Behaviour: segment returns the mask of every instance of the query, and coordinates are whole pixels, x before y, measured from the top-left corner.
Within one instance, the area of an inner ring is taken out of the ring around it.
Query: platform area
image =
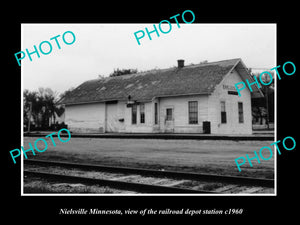
[[[236,140],[201,140],[155,139],[95,138],[71,138],[69,142],[63,143],[56,137],[53,138],[56,144],[55,148],[51,143],[50,137],[48,143],[48,149],[43,152],[36,152],[36,155],[30,155],[31,151],[27,152],[28,159],[41,159],[53,161],[62,161],[78,163],[87,163],[105,165],[122,166],[166,170],[206,173],[224,175],[230,175],[274,179],[274,157],[267,161],[258,162],[254,160],[252,168],[248,163],[241,166],[242,172],[239,172],[235,162],[236,158],[247,154],[254,157],[254,151],[258,151],[262,146],[269,146],[274,141],[254,141],[248,140],[244,141]],[[29,149],[29,143],[34,144],[37,137],[24,137],[24,141],[23,145],[25,149]],[[39,149],[44,149],[44,143],[40,141],[36,144]]]
[[[206,134],[184,133],[126,133],[71,133],[72,138],[106,138],[129,139],[172,139],[195,140],[266,140],[270,141],[275,140],[274,131],[255,131],[250,135],[238,135],[234,134],[230,135],[226,134],[227,135]],[[24,132],[24,137],[40,137],[45,136],[56,131],[34,131],[32,132]]]

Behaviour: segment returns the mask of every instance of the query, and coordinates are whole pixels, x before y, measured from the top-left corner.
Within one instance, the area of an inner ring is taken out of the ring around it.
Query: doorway
[[[109,102],[106,102],[106,132],[118,132],[119,130],[118,112],[118,106],[117,101],[113,101]]]
[[[168,133],[174,133],[174,108],[172,107],[168,107],[167,109],[166,107],[165,114],[165,132]]]

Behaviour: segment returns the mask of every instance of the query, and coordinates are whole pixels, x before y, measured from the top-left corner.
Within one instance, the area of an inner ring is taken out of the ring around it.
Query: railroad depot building
[[[247,80],[254,82],[245,65],[240,58],[221,61],[184,66],[184,60],[178,60],[178,66],[173,68],[154,70],[138,73],[90,80],[83,83],[64,97],[60,103],[65,105],[65,122],[71,132],[106,133],[110,132],[123,133],[200,133],[223,134],[252,134],[251,97],[261,97],[262,93],[256,85],[252,85],[253,92],[245,88],[239,97],[234,85],[238,82]]]

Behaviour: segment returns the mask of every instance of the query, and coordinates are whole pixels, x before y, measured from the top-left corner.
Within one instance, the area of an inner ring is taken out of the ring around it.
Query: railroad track
[[[27,166],[23,173],[27,177],[39,177],[57,182],[81,183],[88,185],[94,185],[107,186],[118,189],[132,191],[140,193],[194,193],[209,194],[240,193],[242,188],[245,193],[252,193],[267,188],[271,189],[274,188],[274,180],[270,179],[262,179],[233,176],[225,176],[206,174],[177,172],[124,167],[84,164],[51,161],[35,160],[27,160],[23,163]],[[92,171],[93,176],[86,175]]]

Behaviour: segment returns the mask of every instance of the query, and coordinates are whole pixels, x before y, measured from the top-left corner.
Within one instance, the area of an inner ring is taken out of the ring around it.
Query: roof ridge
[[[178,67],[176,66],[171,66],[173,67],[163,68],[155,68],[130,74],[122,74],[124,75],[110,77],[110,76],[105,77],[101,77],[93,79],[86,81],[86,82],[95,80],[104,80],[115,79],[128,78],[133,76],[146,75],[147,73],[156,72],[164,72],[170,70],[178,69]],[[232,59],[228,59],[216,61],[203,63],[194,64],[190,65],[186,65],[182,68],[179,69],[198,67],[199,66],[203,66],[211,64],[215,64],[223,62],[237,60],[241,60],[241,58],[234,58]]]
[[[150,70],[132,74],[125,74],[120,76],[110,77],[100,77],[86,81],[73,90],[71,95],[64,99],[64,104],[68,104],[82,102],[93,102],[112,98],[117,99],[126,99],[129,93],[133,98],[140,99],[151,99],[155,96],[165,96],[184,95],[193,93],[206,94],[213,92],[215,87],[238,63],[243,61],[239,58],[223,60],[213,62],[201,63],[180,68],[176,66],[162,69],[157,68]]]
[[[213,64],[218,64],[219,63],[228,61],[241,60],[241,58],[232,58],[234,59],[230,59],[215,61],[209,62],[199,63],[197,64],[184,66],[183,69],[184,67],[193,66],[197,66],[202,65],[200,66],[204,65]]]

